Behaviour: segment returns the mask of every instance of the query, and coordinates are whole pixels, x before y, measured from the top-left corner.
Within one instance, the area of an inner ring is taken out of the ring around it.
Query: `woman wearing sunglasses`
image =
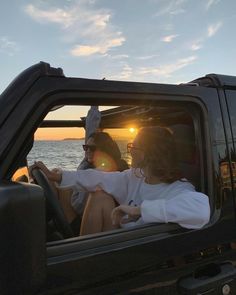
[[[122,171],[129,168],[127,163],[121,158],[121,154],[119,148],[117,144],[111,137],[108,133],[104,132],[95,132],[87,139],[86,144],[83,145],[83,149],[85,152],[85,156],[83,161],[79,166],[77,170],[96,169],[102,171],[110,172],[115,171]],[[74,231],[77,231],[80,225],[80,220],[81,220],[88,197],[88,192],[73,192],[71,199],[71,204],[73,208],[76,212],[78,216],[76,218],[73,222]],[[65,181],[64,185],[67,185]]]
[[[62,187],[65,183],[71,185],[74,189],[79,190],[85,189],[91,193],[83,215],[80,235],[99,232],[121,227],[124,227],[156,222],[159,223],[178,223],[181,227],[196,229],[203,227],[209,221],[210,215],[210,210],[208,197],[204,194],[196,191],[193,185],[185,179],[181,179],[181,175],[178,166],[173,137],[171,133],[167,128],[161,127],[147,127],[141,129],[132,144],[128,144],[128,151],[130,151],[132,158],[131,168],[122,172],[112,172],[108,173],[91,169],[76,172],[68,171],[63,171],[57,174],[47,169],[42,163],[38,162],[37,166],[43,170],[50,180],[57,181]]]
[[[111,137],[108,133],[104,132],[93,132],[88,138],[83,146],[83,150],[85,151],[85,155],[84,159],[79,166],[78,170],[92,169],[96,169],[102,171],[110,172],[115,171],[122,171],[129,168],[127,163],[121,157],[121,153],[117,144]],[[78,232],[80,226],[81,220],[88,197],[88,192],[76,192],[74,191],[71,198],[71,204],[73,208],[77,213],[77,217],[72,221],[72,225],[74,232]],[[66,182],[63,184],[66,185]]]
[[[119,148],[117,144],[111,137],[108,133],[104,132],[96,132],[91,134],[86,142],[83,146],[85,153],[85,159],[89,166],[85,168],[95,168],[99,170],[110,172],[111,171],[121,171],[128,168],[127,164],[121,157],[121,153]]]

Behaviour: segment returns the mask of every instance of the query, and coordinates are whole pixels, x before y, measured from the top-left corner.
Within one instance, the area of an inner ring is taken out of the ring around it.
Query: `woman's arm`
[[[91,106],[87,114],[85,124],[85,143],[86,143],[88,139],[99,127],[101,119],[101,114],[98,109],[98,106]],[[77,169],[84,169],[95,168],[90,165],[92,164],[87,162],[86,157],[84,157]]]
[[[175,197],[171,199],[147,200],[143,201],[141,205],[141,215],[145,223],[159,222],[160,223],[169,223],[167,222],[177,223],[181,226],[185,228],[197,229],[202,227],[209,222],[210,216],[210,211],[209,200],[207,196],[201,193],[193,191],[186,191],[179,194]]]
[[[127,197],[128,191],[129,174],[129,170],[122,172],[106,172],[100,171],[93,169],[86,169],[88,170],[66,171],[62,171],[62,175],[61,186],[72,186],[75,191],[86,191],[93,192],[99,190],[103,190],[109,194],[111,194],[116,199],[118,203],[124,203]]]
[[[91,134],[95,132],[99,127],[101,119],[101,114],[99,110],[98,111],[98,106],[91,106],[86,117],[85,135],[85,142],[89,138]]]
[[[38,168],[42,170],[49,180],[52,181],[59,183],[61,182],[62,176],[62,172],[58,169],[49,170],[45,165],[43,162],[39,161],[37,162],[35,162],[30,168],[31,172],[34,169]]]
[[[123,172],[104,172],[93,169],[82,170],[72,171],[59,171],[55,172],[48,169],[43,163],[39,161],[34,164],[31,169],[38,167],[45,173],[49,180],[54,181],[60,184],[60,186],[71,187],[76,191],[86,191],[93,192],[97,190],[103,190],[109,194],[113,195],[118,202],[118,203],[122,203],[126,200],[128,191],[129,173],[130,173],[129,169]]]

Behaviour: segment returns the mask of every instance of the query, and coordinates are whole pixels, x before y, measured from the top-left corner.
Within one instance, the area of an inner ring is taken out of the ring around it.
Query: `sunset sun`
[[[137,129],[132,127],[130,128],[129,129],[130,133],[134,133],[136,130]]]

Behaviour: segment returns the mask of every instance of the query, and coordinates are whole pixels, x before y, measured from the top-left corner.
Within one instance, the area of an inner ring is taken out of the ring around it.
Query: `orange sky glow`
[[[35,133],[35,140],[62,140],[66,138],[84,138],[85,134],[84,129],[82,128],[39,128]],[[137,129],[133,127],[129,127],[131,128],[124,129],[120,129],[114,130],[116,129],[103,130],[109,133],[114,139],[123,139],[125,138],[129,139],[133,139],[137,133]]]
[[[85,133],[84,128],[73,127],[75,128],[38,128],[35,134],[35,140],[62,140],[66,138],[80,138],[80,139],[85,137]],[[77,120],[82,118],[80,117],[86,117],[88,111],[91,106],[64,106],[56,110],[49,112],[45,118],[45,120]],[[115,129],[103,130],[110,134],[114,139],[130,139],[134,138],[137,133],[137,128],[134,126],[127,126],[127,128],[119,129]],[[106,106],[99,106],[99,111],[106,110],[112,107]]]
[[[35,133],[35,140],[62,140],[66,138],[84,138],[85,134],[84,129],[82,128],[39,128]]]

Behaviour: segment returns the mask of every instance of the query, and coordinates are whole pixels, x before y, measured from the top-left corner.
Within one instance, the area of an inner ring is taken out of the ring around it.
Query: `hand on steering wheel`
[[[34,180],[37,184],[43,188],[46,201],[46,207],[48,219],[52,219],[54,222],[56,229],[62,234],[64,238],[69,238],[74,236],[71,228],[69,223],[68,223],[64,213],[61,207],[54,189],[52,185],[42,170],[40,170],[38,164],[36,167],[36,165],[31,167],[31,175]],[[46,167],[44,164],[42,166]],[[49,171],[48,169],[46,168]]]
[[[42,171],[50,181],[58,182],[59,183],[61,182],[62,174],[61,170],[60,169],[56,169],[50,170],[45,166],[43,162],[39,161],[37,161],[30,167],[30,171],[31,170],[35,168],[38,168],[42,170]]]

